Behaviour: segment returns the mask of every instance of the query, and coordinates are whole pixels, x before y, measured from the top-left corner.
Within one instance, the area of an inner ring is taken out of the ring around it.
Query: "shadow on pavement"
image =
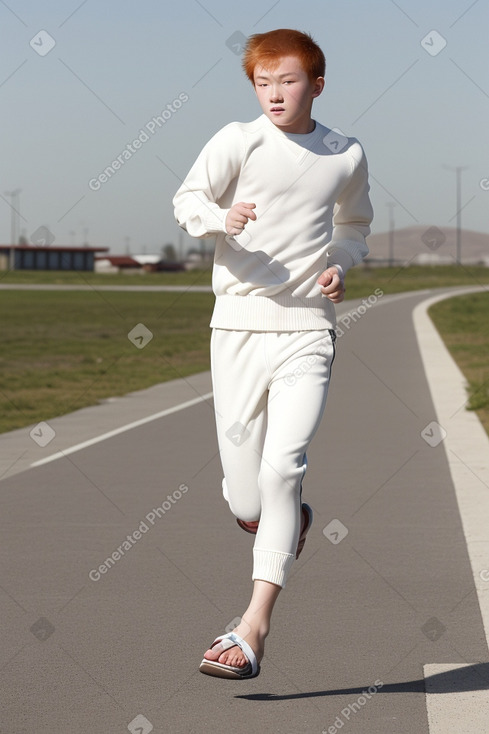
[[[482,690],[489,690],[489,663],[479,663],[471,665],[467,665],[421,679],[395,683],[385,684],[377,689],[377,694],[394,693],[422,693],[426,692],[440,694]],[[284,695],[278,695],[263,693],[259,694],[237,695],[236,698],[258,701],[274,701],[346,695],[360,695],[366,691],[371,683],[363,687],[336,689],[306,692]]]

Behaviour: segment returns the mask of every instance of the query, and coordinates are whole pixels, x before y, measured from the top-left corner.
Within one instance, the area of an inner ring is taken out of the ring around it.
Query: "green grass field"
[[[209,369],[209,323],[214,297],[209,293],[108,292],[97,290],[99,284],[210,284],[210,272],[170,273],[125,276],[18,271],[0,274],[0,283],[90,283],[95,289],[86,292],[28,291],[0,290],[0,307],[2,311],[2,350],[0,354],[0,433],[19,428],[91,405],[109,397],[118,396],[162,382]],[[368,297],[377,287],[388,293],[455,285],[489,283],[489,268],[414,267],[402,269],[355,269],[348,274],[347,298]],[[487,363],[487,337],[479,333],[477,323],[489,323],[482,300],[469,325],[461,321],[460,334],[473,349],[474,360],[483,347]],[[140,322],[153,333],[153,339],[141,350],[128,339],[128,333]],[[481,356],[480,375],[469,377],[478,385],[485,381]],[[476,387],[472,390],[477,400],[482,400],[483,390]],[[453,335],[451,314],[448,319],[448,332]]]
[[[51,292],[0,291],[0,309],[4,315],[2,321],[2,350],[0,356],[0,433],[73,411],[112,396],[116,396],[208,369],[209,323],[213,302],[212,294],[193,293]],[[141,350],[128,339],[128,333],[140,322],[153,333],[153,339]]]
[[[429,309],[429,314],[453,357],[464,374],[468,383],[468,409],[475,410],[489,434],[489,293],[476,293],[469,296],[459,296],[436,304]]]
[[[403,268],[389,268],[357,267],[348,272],[347,280],[348,298],[368,297],[376,288],[380,288],[387,294],[409,290],[417,290],[455,285],[466,285],[489,284],[489,268],[482,267],[450,266],[411,266]],[[102,285],[211,285],[211,271],[207,269],[179,273],[115,274],[83,273],[54,271],[10,271],[0,272],[0,284],[77,284],[97,286]]]
[[[207,285],[211,284],[211,269],[178,272],[171,272],[120,274],[108,274],[89,272],[65,271],[37,271],[21,270],[0,272],[0,284],[56,284],[89,285],[95,286],[100,285],[180,285],[184,284]]]

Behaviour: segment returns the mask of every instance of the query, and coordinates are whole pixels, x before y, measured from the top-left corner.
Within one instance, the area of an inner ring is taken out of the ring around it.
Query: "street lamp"
[[[11,201],[10,205],[11,209],[11,246],[9,252],[9,267],[11,270],[15,269],[15,247],[17,243],[17,225],[18,217],[20,220],[20,215],[19,208],[20,210],[19,196],[21,192],[20,188],[9,192],[5,192],[5,195],[10,197]]]
[[[388,264],[391,268],[394,264],[394,221],[393,210],[395,206],[395,202],[387,202],[386,205],[389,209],[389,253]]]
[[[469,167],[467,166],[461,166],[453,167],[443,164],[444,169],[455,171],[456,175],[456,242],[456,260],[458,264],[461,264],[461,213],[462,209],[461,200],[461,172]]]

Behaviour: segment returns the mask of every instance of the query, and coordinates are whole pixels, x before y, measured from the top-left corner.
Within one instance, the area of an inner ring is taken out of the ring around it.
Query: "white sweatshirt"
[[[334,328],[336,322],[334,304],[321,293],[317,280],[326,267],[337,263],[345,272],[368,254],[365,238],[369,233],[372,218],[366,158],[357,139],[344,137],[316,122],[314,131],[307,134],[284,133],[263,115],[249,123],[233,122],[224,127],[206,144],[173,200],[177,222],[191,235],[198,238],[217,236],[212,283],[216,298],[211,327],[236,330],[293,331]],[[229,209],[237,202],[255,203],[256,221],[249,220],[242,233],[234,236],[226,235],[225,220]]]

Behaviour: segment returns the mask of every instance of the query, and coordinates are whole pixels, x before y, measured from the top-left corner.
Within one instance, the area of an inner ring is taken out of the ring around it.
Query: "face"
[[[264,113],[274,124],[285,132],[296,133],[309,133],[314,129],[314,123],[311,118],[311,112],[313,99],[320,95],[324,87],[324,80],[321,76],[312,82],[296,57],[290,56],[281,58],[279,64],[272,72],[260,65],[256,66],[254,72],[254,86],[261,107]]]

